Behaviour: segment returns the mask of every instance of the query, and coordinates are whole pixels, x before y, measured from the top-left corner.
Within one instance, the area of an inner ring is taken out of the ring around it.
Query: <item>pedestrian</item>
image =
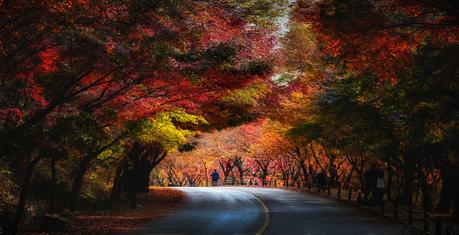
[[[383,199],[385,188],[384,172],[381,168],[377,167],[376,167],[375,171],[376,181],[376,185],[374,191],[374,199],[380,201],[384,200]]]
[[[219,178],[219,175],[216,169],[215,168],[211,175],[212,182],[212,186],[217,186]]]
[[[370,168],[368,170],[364,172],[365,184],[364,195],[365,193],[366,198],[374,198],[375,196],[375,192],[377,187],[378,171],[376,167],[376,164],[372,163]]]

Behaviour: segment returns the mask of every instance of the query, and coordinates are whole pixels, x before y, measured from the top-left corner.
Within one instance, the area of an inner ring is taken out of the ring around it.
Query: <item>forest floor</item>
[[[168,188],[151,187],[149,193],[139,195],[138,203],[142,206],[136,209],[132,209],[127,201],[123,201],[118,205],[109,210],[85,211],[80,213],[76,218],[74,225],[71,229],[66,231],[49,233],[37,232],[25,232],[24,234],[32,235],[52,234],[56,235],[67,234],[77,235],[90,234],[117,234],[127,232],[150,223],[171,213],[182,206],[185,197],[184,193],[176,189]]]
[[[181,191],[169,188],[165,188],[151,187],[149,193],[140,195],[138,201],[142,208],[135,209],[131,209],[127,203],[123,203],[109,211],[103,211],[85,212],[78,215],[73,228],[71,231],[67,231],[66,234],[113,234],[126,232],[156,220],[167,215],[180,207],[186,195]]]

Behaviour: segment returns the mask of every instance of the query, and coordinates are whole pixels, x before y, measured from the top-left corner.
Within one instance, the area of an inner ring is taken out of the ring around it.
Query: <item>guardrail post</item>
[[[434,221],[436,222],[435,231],[435,235],[441,235],[442,231],[442,227],[441,222],[439,218],[438,218]]]
[[[408,210],[408,224],[411,225],[413,224],[413,209],[410,207]]]
[[[329,197],[331,194],[331,188],[329,185],[327,188],[328,191],[327,192]]]
[[[424,224],[424,232],[428,232],[429,230],[429,214],[426,212],[424,212],[424,222],[423,220]]]
[[[341,183],[338,183],[338,188],[337,199],[340,200],[341,198]]]
[[[309,183],[307,184],[308,190],[310,193],[311,191],[311,183]]]
[[[398,207],[397,202],[394,202],[393,209],[393,217],[396,221],[398,217]]]
[[[274,187],[277,187],[277,180],[274,180]]]

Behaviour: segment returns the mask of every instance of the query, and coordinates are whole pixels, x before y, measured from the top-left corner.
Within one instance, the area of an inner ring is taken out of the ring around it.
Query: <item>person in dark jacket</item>
[[[217,186],[219,178],[219,175],[216,169],[215,168],[211,175],[212,182],[212,186]]]
[[[376,166],[376,164],[372,163],[370,168],[366,171],[364,173],[365,182],[365,186],[364,193],[367,198],[373,198],[377,187],[377,183],[378,173]]]

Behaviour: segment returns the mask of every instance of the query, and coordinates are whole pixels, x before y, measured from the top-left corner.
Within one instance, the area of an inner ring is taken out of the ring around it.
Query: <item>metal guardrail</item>
[[[389,218],[391,218],[407,225],[412,229],[423,234],[430,235],[452,235],[459,234],[454,231],[453,227],[445,223],[443,219],[450,215],[443,214],[439,214],[428,212],[415,208],[402,205],[394,201],[375,200],[364,195],[360,189],[355,189],[351,188],[343,189],[340,184],[336,187],[332,187],[314,184],[313,183],[303,184],[297,183],[295,184],[291,183],[288,188],[295,188],[299,190],[304,190],[308,192],[315,192],[326,195],[337,200],[347,202],[362,208]],[[263,186],[262,182],[253,182],[241,185],[254,185],[266,187],[283,187],[283,184],[278,184],[277,180],[264,181],[266,182]],[[236,181],[227,181],[222,184],[225,185],[236,185]]]
[[[452,226],[446,224],[442,219],[447,217],[449,215],[431,213],[426,211],[402,205],[394,201],[375,200],[367,197],[360,190],[352,189],[353,188],[344,189],[339,185],[336,187],[323,186],[314,184],[307,184],[306,187],[297,187],[300,189],[304,188],[308,191],[313,192],[315,188],[320,193],[325,193],[330,197],[342,201],[346,201],[375,213],[391,218],[410,226],[409,227],[425,234],[440,235],[456,235]]]

